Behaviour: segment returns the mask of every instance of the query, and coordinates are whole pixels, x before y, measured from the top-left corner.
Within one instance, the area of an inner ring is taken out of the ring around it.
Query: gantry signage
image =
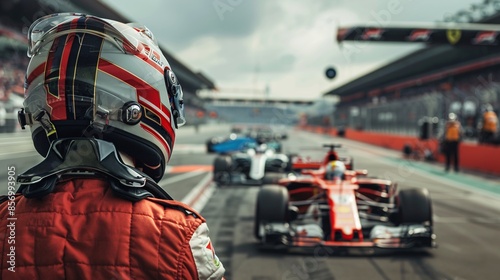
[[[345,41],[364,41],[387,42],[413,42],[433,44],[439,44],[458,45],[463,46],[467,45],[472,46],[496,46],[500,44],[500,25],[470,24],[438,24],[434,25],[420,26],[417,25],[408,27],[398,26],[378,26],[374,25],[346,27],[339,27],[337,34],[337,40],[339,43]]]

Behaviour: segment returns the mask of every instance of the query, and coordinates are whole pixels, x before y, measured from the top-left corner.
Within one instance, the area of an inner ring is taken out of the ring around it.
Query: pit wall
[[[459,147],[459,162],[460,168],[475,171],[496,175],[500,175],[500,146],[484,145],[479,145],[475,143],[466,143],[462,142]],[[434,151],[438,151],[438,144],[437,140],[421,141],[416,137],[364,131],[349,129],[345,129],[345,138],[374,145],[390,149],[401,151],[402,156],[402,151],[405,144],[409,144],[413,146],[418,143],[425,145]],[[299,129],[317,133],[329,134],[333,136],[337,135],[336,129],[326,129],[322,127],[312,126],[303,126]],[[437,161],[444,163],[444,156],[438,155]]]

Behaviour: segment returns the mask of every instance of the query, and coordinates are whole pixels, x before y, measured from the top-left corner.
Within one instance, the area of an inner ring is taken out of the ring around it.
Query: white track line
[[[212,181],[212,173],[207,173],[205,177],[181,200],[184,203],[193,207],[196,211],[200,212],[204,207],[212,195],[215,190],[215,185]]]
[[[196,170],[178,175],[162,180],[159,182],[160,186],[164,186],[169,184],[181,181],[189,178],[194,177],[203,173],[208,172],[202,168]]]
[[[27,150],[29,151],[20,151],[5,153],[0,153],[0,160],[9,160],[23,158],[29,157],[33,157],[43,159],[36,151],[32,150]]]

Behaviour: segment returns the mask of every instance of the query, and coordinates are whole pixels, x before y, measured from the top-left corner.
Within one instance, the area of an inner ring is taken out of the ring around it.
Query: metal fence
[[[371,103],[360,106],[343,106],[336,109],[333,115],[333,125],[337,127],[342,126],[358,129],[396,134],[419,136],[421,122],[427,118],[437,121],[437,126],[432,132],[435,137],[440,133],[447,116],[450,112],[456,113],[459,117],[467,136],[472,138],[476,136],[476,129],[481,116],[481,106],[487,103],[492,104],[498,115],[500,107],[500,83],[490,80],[484,82],[485,77],[480,75],[475,77],[476,84],[466,79],[446,91],[441,91],[431,87],[409,89],[400,93],[401,98],[395,100],[387,101],[382,98],[378,99],[373,99]],[[420,91],[419,95],[414,94],[416,90]],[[402,98],[410,95],[414,97]]]

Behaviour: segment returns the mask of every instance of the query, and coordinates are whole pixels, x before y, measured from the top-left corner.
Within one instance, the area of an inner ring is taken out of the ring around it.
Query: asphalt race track
[[[193,205],[199,209],[208,222],[216,252],[227,269],[227,279],[277,280],[286,279],[371,279],[375,280],[402,279],[451,280],[500,279],[500,184],[497,178],[480,177],[469,174],[444,174],[443,167],[403,160],[397,152],[337,138],[294,130],[289,132],[289,139],[284,142],[285,151],[318,158],[325,153],[321,146],[325,143],[342,143],[346,149],[341,151],[353,156],[355,169],[368,169],[369,174],[388,178],[399,182],[399,188],[427,187],[431,194],[438,248],[419,251],[375,254],[368,252],[339,253],[327,248],[316,248],[308,252],[296,251],[286,253],[262,251],[258,249],[256,241],[253,236],[253,219],[255,202],[258,186],[240,186],[216,187],[211,181],[210,167],[215,156],[206,154],[204,144],[208,137],[228,134],[228,125],[213,125],[200,128],[198,134],[191,127],[181,128],[177,138],[168,173],[160,183],[174,198]],[[2,135],[0,142],[0,192],[4,195],[7,191],[7,166],[15,166],[18,174],[42,159],[34,151],[28,131]]]

